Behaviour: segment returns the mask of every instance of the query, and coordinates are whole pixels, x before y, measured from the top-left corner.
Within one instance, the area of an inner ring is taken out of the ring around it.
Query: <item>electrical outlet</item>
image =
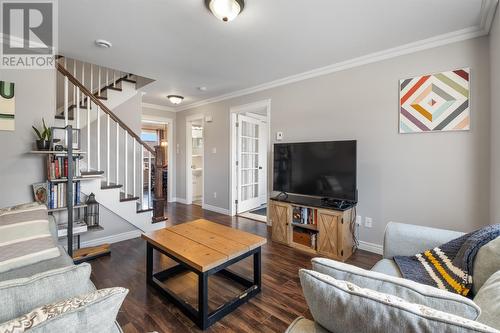
[[[217,198],[217,192],[214,192],[213,195],[214,198]]]
[[[356,218],[356,225],[359,226],[362,224],[362,216],[357,215]]]
[[[365,227],[368,228],[372,228],[373,224],[373,219],[370,217],[365,217]]]

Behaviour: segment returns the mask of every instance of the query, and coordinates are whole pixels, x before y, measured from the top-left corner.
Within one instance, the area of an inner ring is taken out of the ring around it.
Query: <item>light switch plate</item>
[[[282,141],[284,136],[283,132],[280,131],[276,133],[276,140],[278,141]]]

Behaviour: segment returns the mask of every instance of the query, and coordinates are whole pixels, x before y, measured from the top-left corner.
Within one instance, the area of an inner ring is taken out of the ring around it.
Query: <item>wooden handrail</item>
[[[122,121],[107,107],[95,96],[72,75],[64,66],[57,62],[57,68],[60,73],[68,78],[68,80],[72,82],[73,85],[77,86],[84,95],[91,99],[93,103],[100,107],[103,112],[109,115],[111,119],[118,123],[123,129],[148,151],[155,155],[155,150],[151,148],[145,143],[141,140],[139,136],[135,133]],[[64,111],[67,112],[67,110]]]

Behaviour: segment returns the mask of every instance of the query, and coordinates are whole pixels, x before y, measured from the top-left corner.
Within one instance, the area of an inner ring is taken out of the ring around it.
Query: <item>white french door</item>
[[[265,193],[262,178],[265,177],[263,165],[265,162],[262,157],[261,151],[263,148],[261,142],[263,127],[261,121],[244,115],[238,114],[237,119],[238,126],[237,130],[237,197],[238,195],[237,213],[245,212],[253,209],[259,207],[262,201],[262,193]]]

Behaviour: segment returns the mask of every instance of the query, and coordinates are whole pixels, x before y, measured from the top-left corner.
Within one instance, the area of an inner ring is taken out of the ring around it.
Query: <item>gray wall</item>
[[[497,10],[496,17],[494,21],[490,36],[490,52],[491,74],[491,202],[490,207],[492,223],[500,223],[500,138],[500,58],[500,15]]]
[[[467,231],[489,223],[490,112],[489,41],[484,37],[428,50],[311,79],[177,113],[177,142],[180,147],[177,163],[177,197],[185,198],[185,116],[200,113],[213,116],[213,122],[205,125],[205,203],[229,210],[229,111],[230,107],[271,98],[271,131],[273,142],[277,131],[284,131],[285,142],[354,139],[358,139],[358,161],[359,215],[373,217],[373,229],[361,228],[361,240],[382,245],[384,228],[389,221],[395,221]],[[472,72],[471,131],[398,135],[398,79],[469,66]],[[217,147],[217,154],[210,153],[213,147]],[[217,192],[217,198],[213,198],[213,192]]]
[[[45,181],[45,158],[27,153],[33,148],[35,136],[31,127],[34,123],[39,127],[43,116],[49,126],[53,124],[55,112],[55,78],[55,70],[0,70],[0,79],[6,81],[15,83],[15,98],[16,102],[15,131],[0,131],[0,182],[2,190],[0,194],[0,207],[9,206],[25,202],[33,202],[33,194],[31,184]]]

